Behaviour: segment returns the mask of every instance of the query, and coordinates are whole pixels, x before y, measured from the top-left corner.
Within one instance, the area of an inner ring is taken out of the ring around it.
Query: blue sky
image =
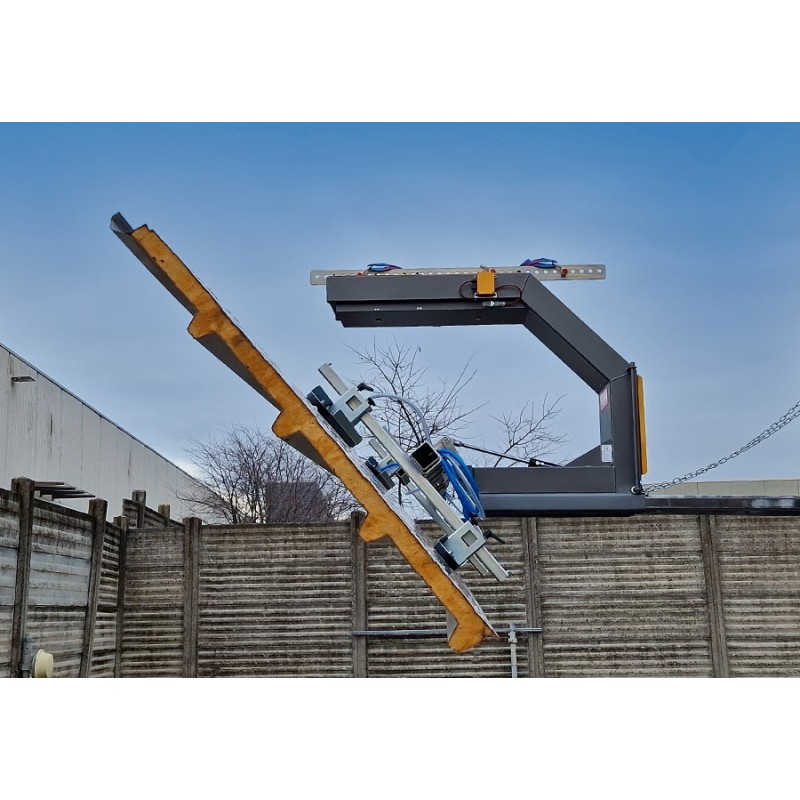
[[[306,391],[318,382],[316,368],[326,360],[347,374],[354,360],[348,348],[371,343],[373,332],[339,327],[324,299],[324,289],[308,285],[312,268],[357,268],[378,260],[410,267],[518,264],[526,258],[549,257],[564,263],[606,263],[608,280],[558,285],[556,294],[628,360],[635,361],[646,380],[650,481],[669,479],[726,455],[764,429],[800,397],[796,352],[800,287],[800,126],[789,124],[476,124],[130,124],[0,124],[0,269],[2,276],[1,341],[167,457],[181,462],[185,443],[233,422],[271,424],[274,412],[185,333],[189,317],[110,233],[109,217],[120,210],[134,226],[147,223],[162,235],[297,387]],[[471,354],[479,371],[465,401],[492,404],[470,433],[474,441],[492,445],[489,413],[499,414],[545,395],[565,395],[558,426],[570,439],[558,457],[577,455],[597,442],[596,397],[523,329],[430,329],[383,331],[420,346],[433,374],[454,374]],[[797,421],[753,451],[707,475],[708,479],[799,477],[800,425]]]

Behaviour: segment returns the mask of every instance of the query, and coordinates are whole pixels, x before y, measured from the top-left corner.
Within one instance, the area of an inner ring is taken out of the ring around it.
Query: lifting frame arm
[[[487,516],[548,515],[610,515],[633,514],[644,511],[646,499],[641,486],[641,475],[646,471],[642,386],[634,364],[626,361],[528,271],[505,274],[492,299],[476,294],[473,282],[462,273],[447,274],[444,269],[437,274],[331,275],[326,278],[327,299],[337,318],[345,327],[393,327],[522,324],[598,394],[601,444],[564,466],[474,468],[474,474]]]

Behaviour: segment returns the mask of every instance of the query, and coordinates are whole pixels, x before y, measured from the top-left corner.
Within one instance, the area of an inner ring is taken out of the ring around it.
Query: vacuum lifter
[[[319,368],[333,395],[318,385],[305,397],[288,384],[276,367],[254,345],[197,278],[157,234],[145,225],[135,229],[118,213],[110,221],[113,232],[192,315],[188,333],[280,411],[271,429],[278,437],[339,478],[367,513],[358,533],[367,542],[387,536],[448,611],[448,642],[453,651],[465,651],[497,633],[455,570],[469,562],[480,573],[503,581],[510,576],[487,549],[488,538],[499,538],[479,524],[488,516],[635,514],[646,508],[640,477],[646,470],[641,380],[633,363],[628,363],[542,285],[547,280],[601,279],[606,275],[604,265],[560,266],[545,259],[518,267],[462,269],[402,270],[391,265],[371,265],[376,271],[312,272],[311,283],[326,285],[328,301],[344,326],[383,326],[523,324],[598,394],[601,444],[563,467],[532,459],[528,468],[470,468],[459,455],[455,442],[446,435],[433,442],[422,413],[418,413],[425,436],[410,453],[373,416],[370,386],[348,386],[328,363]],[[392,491],[399,483],[412,493],[443,533],[433,543],[406,513]],[[365,437],[376,455],[365,459],[355,450]]]

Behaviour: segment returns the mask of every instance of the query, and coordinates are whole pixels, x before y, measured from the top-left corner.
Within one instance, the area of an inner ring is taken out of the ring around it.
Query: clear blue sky
[[[185,333],[189,317],[114,237],[107,223],[120,210],[134,226],[147,223],[162,235],[297,387],[308,391],[318,380],[315,368],[326,360],[347,374],[353,361],[348,348],[371,342],[372,332],[339,327],[324,299],[324,288],[309,286],[308,272],[319,267],[357,268],[376,260],[412,267],[512,264],[543,255],[567,263],[605,262],[609,270],[606,282],[568,283],[553,291],[638,369],[646,380],[651,482],[671,478],[725,455],[757,434],[800,398],[796,350],[800,291],[800,126],[788,124],[485,124],[29,125],[0,123],[0,268],[2,274],[1,341],[167,457],[181,461],[186,441],[234,422],[271,424],[274,412]],[[479,373],[466,401],[491,401],[491,414],[509,410],[546,393],[565,396],[558,427],[571,439],[559,457],[579,454],[597,442],[596,396],[523,329],[387,329],[385,333],[419,344],[434,373],[453,374],[473,352]],[[746,455],[707,475],[707,479],[800,477],[800,421]],[[487,415],[473,429],[474,440],[492,443]]]

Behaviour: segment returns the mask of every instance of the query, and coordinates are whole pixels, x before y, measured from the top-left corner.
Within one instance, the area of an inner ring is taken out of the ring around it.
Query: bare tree
[[[469,386],[476,374],[469,358],[453,380],[438,376],[431,387],[428,383],[428,368],[420,362],[421,348],[394,339],[388,344],[378,345],[374,339],[372,345],[361,350],[351,348],[362,368],[360,381],[380,394],[399,396],[415,405],[426,420],[432,440],[445,433],[457,439],[475,420],[476,414],[487,404],[463,405],[461,398],[463,391]],[[496,466],[506,459],[527,464],[532,459],[540,460],[555,453],[565,442],[566,436],[554,431],[554,423],[561,410],[561,397],[551,402],[546,394],[540,406],[529,400],[521,410],[490,418],[494,421],[494,434],[487,448],[476,448],[469,461],[477,465]],[[372,412],[408,452],[423,441],[422,425],[411,406],[384,397]],[[403,500],[402,487],[398,484],[398,499]]]
[[[202,474],[203,487],[183,499],[206,518],[234,523],[301,522],[338,520],[359,506],[339,480],[301,455],[285,442],[258,428],[238,425],[223,430],[221,435],[208,441],[192,441],[186,452]],[[359,379],[352,381],[369,387],[374,395],[386,395],[377,402],[373,413],[407,452],[416,448],[426,437],[417,410],[424,420],[433,441],[445,434],[455,437],[467,429],[483,405],[464,405],[460,397],[476,375],[469,358],[453,380],[439,377],[429,381],[429,368],[420,361],[421,349],[394,339],[388,344],[352,350],[362,371]],[[559,398],[552,403],[546,395],[540,407],[530,401],[519,411],[492,418],[497,429],[495,449],[469,459],[472,463],[497,466],[505,457],[524,462],[552,454],[563,444],[565,437],[554,432],[553,423],[561,410]],[[404,502],[402,487],[398,483],[398,498]],[[404,403],[391,398],[404,398]]]
[[[526,403],[519,412],[506,414],[501,417],[492,417],[499,427],[500,437],[499,452],[491,466],[498,466],[505,455],[527,463],[532,459],[541,459],[554,453],[563,445],[566,439],[566,435],[555,433],[553,429],[554,421],[562,409],[561,404],[562,396],[551,402],[546,393],[539,408],[535,407],[533,400]]]
[[[469,407],[462,405],[460,395],[473,380],[476,372],[472,367],[470,357],[452,381],[438,376],[432,386],[428,385],[428,368],[417,359],[422,349],[394,339],[387,345],[378,345],[374,339],[371,346],[362,350],[350,348],[362,369],[359,380],[381,394],[393,395],[409,400],[420,410],[426,421],[432,438],[443,433],[453,435],[467,428],[476,412],[486,404]],[[406,450],[413,449],[424,440],[421,423],[409,406],[384,397],[374,414]]]
[[[186,452],[200,471],[202,486],[179,498],[190,504],[197,514],[207,519],[231,523],[310,522],[330,521],[341,518],[358,506],[337,478],[310,461],[274,435],[258,428],[236,425],[222,430],[220,435],[207,441],[193,440]]]

